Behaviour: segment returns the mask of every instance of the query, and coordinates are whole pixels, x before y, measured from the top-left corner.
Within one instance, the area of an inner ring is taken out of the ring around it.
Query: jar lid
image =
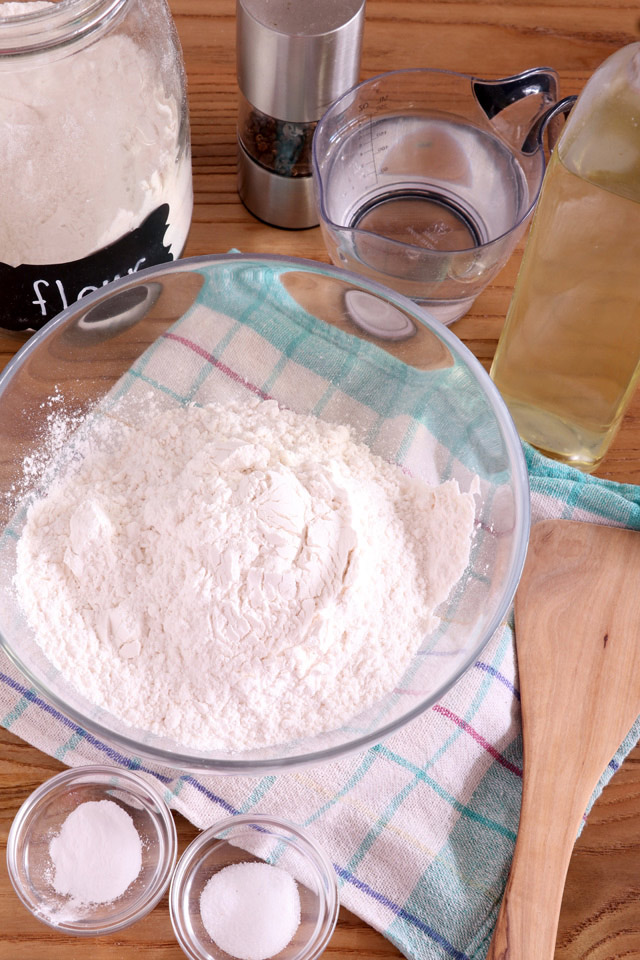
[[[365,0],[237,0],[237,76],[240,89],[250,103],[267,115],[294,122],[312,122],[318,120],[333,101],[358,81],[364,17]]]

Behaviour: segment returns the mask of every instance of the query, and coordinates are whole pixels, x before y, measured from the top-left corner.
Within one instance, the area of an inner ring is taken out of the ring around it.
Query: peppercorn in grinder
[[[236,0],[236,36],[237,74],[240,96],[238,123],[238,192],[244,204],[254,215],[272,225],[287,228],[307,228],[318,224],[312,180],[311,146],[316,123],[332,102],[358,82],[364,18],[365,0]]]

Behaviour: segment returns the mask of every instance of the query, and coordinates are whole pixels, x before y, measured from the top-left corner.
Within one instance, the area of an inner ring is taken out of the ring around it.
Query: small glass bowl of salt
[[[289,960],[313,960],[324,952],[334,931],[339,908],[338,886],[335,873],[327,856],[307,832],[292,823],[270,816],[254,814],[235,816],[219,821],[199,835],[187,848],[178,863],[171,884],[169,903],[174,932],[183,951],[192,960]]]
[[[34,791],[22,805],[11,826],[7,846],[7,866],[10,879],[22,903],[41,921],[64,933],[85,936],[113,933],[133,923],[148,913],[158,902],[166,890],[176,863],[177,838],[174,820],[161,791],[155,784],[128,770],[103,765],[91,765],[66,770],[50,779]]]

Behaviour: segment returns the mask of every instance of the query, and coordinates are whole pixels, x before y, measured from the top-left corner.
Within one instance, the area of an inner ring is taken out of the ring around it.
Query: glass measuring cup
[[[524,230],[537,199],[545,169],[543,133],[548,121],[558,113],[557,74],[549,68],[537,68],[494,82],[443,70],[416,69],[387,72],[357,85],[335,102],[320,119],[313,139],[313,171],[321,228],[331,261],[390,286],[429,309],[445,325],[464,315],[476,297],[506,263]]]

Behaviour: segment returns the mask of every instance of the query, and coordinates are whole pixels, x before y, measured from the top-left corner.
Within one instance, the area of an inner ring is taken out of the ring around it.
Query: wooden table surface
[[[560,74],[562,94],[578,93],[593,70],[616,48],[640,38],[640,7],[624,0],[508,0],[367,0],[361,78],[391,69],[417,67],[445,68],[488,78],[508,76],[533,66],[553,66]],[[183,47],[189,84],[195,194],[194,217],[185,255],[221,253],[234,246],[244,252],[280,253],[327,261],[319,229],[288,231],[271,228],[252,217],[240,203],[236,190],[235,130],[237,101],[235,70],[235,0],[169,0]],[[634,749],[594,807],[573,855],[564,897],[556,953],[557,960],[640,958],[640,748]],[[21,803],[36,786],[62,768],[61,764],[0,729],[0,960],[54,958],[104,960],[177,960],[184,955],[173,938],[166,897],[147,918],[116,936],[87,940],[59,936],[31,917],[16,899],[7,876],[3,855],[9,826]],[[491,286],[479,298],[468,315],[451,327],[488,368],[506,312],[521,252],[521,247]],[[389,942],[344,909],[326,955],[333,960],[362,957],[384,960],[401,956]],[[613,447],[597,474],[620,481],[640,483],[640,396],[635,397]],[[21,340],[0,335],[0,366],[20,347]],[[177,816],[181,850],[197,833],[189,823]]]

